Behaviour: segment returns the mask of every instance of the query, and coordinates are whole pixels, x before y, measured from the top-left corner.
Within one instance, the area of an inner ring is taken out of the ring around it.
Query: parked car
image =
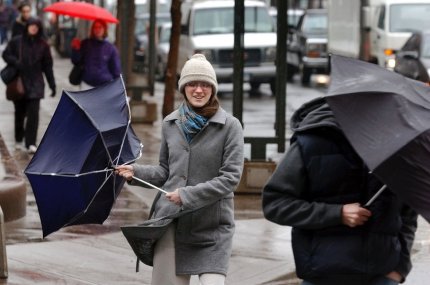
[[[424,82],[429,83],[430,81],[430,31],[414,32],[400,50],[396,53],[395,60],[395,64],[394,71],[403,75],[410,78]]]
[[[287,12],[287,19],[288,21],[287,26],[289,30],[292,29],[296,28],[297,25],[300,18],[304,13],[304,10],[300,9],[288,9]],[[274,6],[269,9],[269,13],[273,18],[275,22],[275,26],[276,25],[277,17],[277,10]]]
[[[158,37],[157,54],[156,75],[159,80],[163,80],[165,75],[167,64],[168,56],[170,48],[170,38],[172,25],[169,21],[169,23],[165,23],[159,26],[158,33]]]
[[[299,73],[301,78],[301,83],[304,85],[308,85],[312,74],[324,74],[328,73],[327,35],[327,9],[309,9],[301,16],[295,29],[293,29],[287,41],[287,80],[292,80],[295,73]]]
[[[177,75],[187,60],[195,53],[203,53],[212,64],[214,68],[219,82],[224,83],[232,82],[234,57],[233,53],[234,43],[234,0],[224,1],[186,1],[182,3],[182,17],[180,43]],[[276,70],[275,63],[277,38],[273,18],[269,15],[268,8],[263,1],[244,0],[245,9],[244,58],[244,81],[249,82],[253,90],[258,89],[261,83],[270,83],[272,92],[275,93],[275,84]]]
[[[135,30],[135,39],[134,56],[135,66],[143,66],[147,64],[147,59],[146,57],[149,45],[148,39],[149,37],[148,31],[149,27],[149,14],[145,13],[136,17]],[[171,18],[170,13],[156,13],[156,22],[157,28],[164,23],[171,23]]]

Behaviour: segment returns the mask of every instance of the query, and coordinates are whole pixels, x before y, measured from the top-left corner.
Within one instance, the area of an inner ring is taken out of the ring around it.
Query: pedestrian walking
[[[220,107],[217,95],[218,85],[214,69],[202,54],[196,54],[191,57],[183,67],[179,81],[179,90],[184,97],[184,102],[172,113],[163,120],[161,148],[159,165],[155,166],[135,164],[117,167],[117,173],[130,181],[133,175],[165,189],[169,194],[159,194],[155,200],[153,218],[162,217],[184,210],[197,209],[173,220],[167,231],[155,246],[152,285],[189,284],[191,275],[199,275],[200,284],[224,284],[232,248],[232,240],[234,229],[233,193],[240,179],[244,163],[243,151],[244,143],[242,127],[239,121]]]
[[[25,138],[25,146],[29,153],[34,153],[37,149],[36,145],[39,116],[40,99],[44,98],[45,85],[43,75],[44,74],[51,90],[51,97],[55,96],[56,90],[56,86],[53,71],[53,62],[49,46],[43,37],[43,32],[41,20],[35,18],[31,18],[27,20],[26,30],[23,34],[13,38],[8,44],[2,55],[6,63],[16,67],[23,82],[25,93],[23,99],[13,101],[15,109],[15,132],[16,148],[21,150],[23,141]]]
[[[2,45],[8,41],[8,32],[10,24],[11,10],[4,2],[5,1],[0,0],[0,45]]]
[[[281,225],[292,226],[292,245],[295,261],[297,276],[304,280],[302,285],[346,284],[351,285],[379,285],[398,284],[404,281],[411,269],[411,250],[417,225],[417,215],[413,210],[401,203],[391,191],[385,191],[369,206],[363,206],[383,185],[368,169],[347,140],[335,119],[331,110],[323,97],[304,104],[293,114],[291,122],[294,133],[291,146],[264,188],[263,195],[263,208],[266,219]]]
[[[18,7],[19,14],[15,20],[12,25],[12,31],[11,38],[16,37],[14,36],[22,35],[26,30],[27,22],[31,15],[32,8],[29,2],[24,1],[19,4]]]
[[[81,89],[89,89],[110,81],[120,76],[121,70],[119,54],[115,46],[107,40],[108,34],[107,23],[101,20],[95,20],[92,25],[90,31],[90,37],[81,41],[77,38],[73,39],[72,44],[72,50],[71,59],[73,64],[82,68],[82,78]]]

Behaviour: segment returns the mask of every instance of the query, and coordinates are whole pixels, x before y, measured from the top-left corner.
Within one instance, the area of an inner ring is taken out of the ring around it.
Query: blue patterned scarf
[[[179,108],[179,113],[180,121],[179,119],[180,124],[188,142],[189,143],[190,143],[194,136],[204,127],[208,120],[207,118],[198,114],[184,102]]]

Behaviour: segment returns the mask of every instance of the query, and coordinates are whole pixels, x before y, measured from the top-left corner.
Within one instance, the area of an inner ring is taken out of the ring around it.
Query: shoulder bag
[[[7,83],[6,88],[6,98],[7,100],[16,101],[21,99],[24,98],[25,92],[25,90],[21,75],[19,73],[16,67],[10,65],[11,69],[15,70],[13,78],[12,75],[12,71],[9,71],[8,80],[11,80]],[[20,44],[20,49],[18,61],[19,62],[21,61],[22,53],[22,40]],[[6,68],[2,70],[2,78],[4,81],[3,77],[3,73],[6,73],[7,71],[3,72],[7,67]]]
[[[78,65],[74,65],[69,75],[69,80],[70,84],[75,85],[80,85],[82,81],[83,69],[82,65],[80,64]]]
[[[123,234],[127,240],[137,257],[136,266],[136,272],[139,272],[139,261],[140,261],[149,266],[153,266],[153,259],[155,246],[157,242],[165,233],[172,222],[177,218],[202,208],[207,205],[202,205],[196,209],[182,210],[176,213],[167,216],[151,219],[153,213],[157,202],[161,196],[160,191],[155,198],[150,210],[149,217],[150,219],[139,225],[122,226],[121,229]]]
[[[22,79],[20,75],[17,76],[17,77],[7,84],[6,91],[6,99],[8,100],[15,101],[19,100],[23,98],[25,93],[25,90]]]
[[[17,68],[12,65],[8,64],[0,71],[0,76],[3,82],[6,84],[10,83],[13,79],[15,79],[18,74],[18,72]]]

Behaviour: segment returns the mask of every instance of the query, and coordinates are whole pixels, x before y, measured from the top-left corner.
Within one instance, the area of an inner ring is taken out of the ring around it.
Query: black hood
[[[37,18],[29,18],[26,22],[24,34],[25,37],[30,37],[30,35],[28,33],[28,27],[31,25],[37,25],[39,29],[37,34],[34,36],[32,37],[38,38],[42,38],[44,35],[43,30],[43,26],[41,20]]]
[[[325,98],[318,98],[303,104],[292,116],[291,121],[291,127],[294,132],[299,132],[313,129],[317,128],[326,127],[331,128],[337,131],[340,131],[340,127],[334,117],[334,115],[327,103]]]

